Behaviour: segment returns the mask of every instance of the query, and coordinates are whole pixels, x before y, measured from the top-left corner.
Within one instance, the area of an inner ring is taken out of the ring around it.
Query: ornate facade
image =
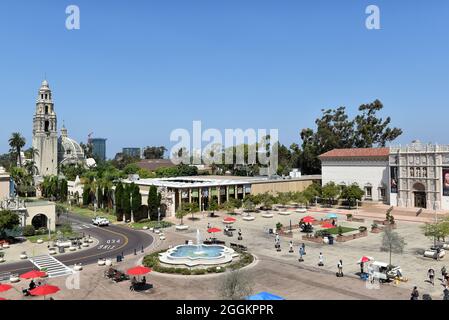
[[[411,144],[404,147],[391,147],[389,160],[391,185],[390,189],[391,195],[391,203],[398,206],[405,207],[414,207],[438,210],[443,209],[449,209],[449,194],[445,187],[445,177],[449,171],[449,146],[445,145],[422,144],[420,141],[415,141]]]

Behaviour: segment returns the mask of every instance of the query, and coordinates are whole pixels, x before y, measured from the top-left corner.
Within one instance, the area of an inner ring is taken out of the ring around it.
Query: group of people
[[[136,277],[133,277],[131,280],[131,285],[129,289],[132,291],[135,291],[135,289],[141,287],[145,287],[145,286],[147,282],[145,275],[140,282],[138,281],[137,281]]]
[[[25,296],[29,296],[32,294],[29,292],[36,288],[42,285],[42,283],[40,281],[36,284],[33,279],[32,281],[31,279],[28,289],[23,289],[22,292],[24,295]]]
[[[441,273],[442,277],[441,279],[442,283],[446,286],[449,286],[449,275],[447,271],[445,266],[444,265],[441,269]],[[429,280],[428,280],[432,285],[436,284],[434,283],[435,275],[435,270],[432,268],[430,268],[427,273]]]

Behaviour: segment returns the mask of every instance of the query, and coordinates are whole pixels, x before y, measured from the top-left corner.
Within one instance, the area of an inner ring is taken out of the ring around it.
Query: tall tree
[[[145,148],[143,154],[145,159],[163,159],[164,155],[167,150],[164,146],[156,147],[155,146],[149,147],[149,146]]]
[[[141,195],[139,186],[133,183],[130,186],[132,197],[132,201],[131,205],[134,215],[138,215],[139,210],[141,209],[142,203],[142,197]]]
[[[160,207],[161,199],[158,193],[157,188],[156,186],[151,186],[149,190],[148,201],[148,207],[149,215],[151,220],[157,220],[158,218],[158,208]]]
[[[18,159],[19,164],[18,162],[19,167],[22,167],[22,162],[21,151],[24,146],[25,146],[26,142],[25,138],[24,138],[20,133],[16,132],[14,134],[13,132],[9,140],[9,144],[11,148],[11,151],[15,153],[17,155]]]
[[[384,230],[382,240],[382,242],[380,250],[383,252],[389,252],[389,265],[392,265],[392,253],[402,254],[405,246],[406,244],[403,237],[400,236],[397,232],[393,231],[392,226],[388,226],[384,228]]]
[[[318,158],[319,155],[336,148],[356,148],[381,147],[394,140],[402,134],[402,130],[398,128],[390,128],[391,119],[389,117],[384,120],[376,114],[383,109],[383,105],[379,100],[375,100],[373,103],[361,105],[358,109],[359,113],[355,118],[350,119],[346,112],[346,107],[341,107],[333,109],[322,110],[322,116],[315,121],[316,127],[316,131],[310,128],[306,128],[301,131],[301,138],[302,142],[301,149],[297,149],[297,145],[292,145],[292,149],[299,160],[301,167],[301,171],[306,174],[315,174],[321,172],[321,164]]]
[[[120,182],[118,182],[116,186],[115,193],[115,209],[118,222],[123,220],[123,212],[122,201],[124,194],[123,184]]]
[[[127,185],[125,185],[123,190],[122,205],[123,212],[125,216],[125,220],[130,220],[131,214],[131,205],[130,198],[131,194],[130,191],[131,191],[129,186]]]

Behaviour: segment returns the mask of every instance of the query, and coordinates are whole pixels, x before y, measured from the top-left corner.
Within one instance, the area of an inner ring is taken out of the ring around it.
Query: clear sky
[[[347,106],[352,114],[360,104],[379,99],[386,105],[384,115],[392,115],[394,125],[405,129],[397,143],[407,143],[416,138],[424,142],[449,143],[449,0],[418,1],[310,0],[192,0],[122,1],[46,0],[32,1],[16,0],[0,2],[0,152],[8,152],[7,140],[12,132],[20,131],[31,144],[32,122],[38,89],[45,73],[52,90],[60,127],[64,119],[70,137],[85,142],[89,133],[108,139],[108,156],[112,157],[123,147],[154,145],[170,146],[169,137],[172,130],[178,128],[191,129],[193,120],[202,120],[204,128],[278,128],[282,144],[298,142],[301,128],[312,126],[321,109]],[[77,4],[81,12],[81,29],[69,31],[65,28],[66,6]],[[381,30],[365,29],[365,9],[370,3],[380,7]]]

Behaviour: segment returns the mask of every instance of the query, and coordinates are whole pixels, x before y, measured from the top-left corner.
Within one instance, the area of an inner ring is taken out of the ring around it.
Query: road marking
[[[45,269],[47,274],[49,278],[53,278],[63,276],[70,275],[74,273],[74,271],[61,262],[55,258],[49,255],[42,255],[30,258],[29,261],[33,263],[39,270]]]

